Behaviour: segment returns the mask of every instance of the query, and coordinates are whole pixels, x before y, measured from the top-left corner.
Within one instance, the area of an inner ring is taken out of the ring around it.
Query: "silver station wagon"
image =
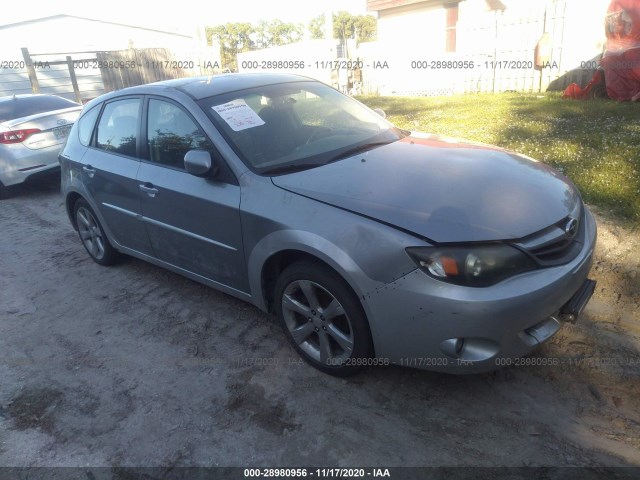
[[[557,332],[563,321],[575,321],[590,298],[596,283],[588,279],[596,237],[596,224],[574,185],[558,172],[530,158],[495,147],[399,129],[362,104],[317,81],[300,76],[272,74],[231,74],[212,77],[181,79],[125,89],[99,97],[85,106],[61,154],[62,184],[69,217],[89,255],[100,265],[112,265],[121,253],[137,257],[233,295],[276,315],[293,347],[311,365],[331,375],[350,375],[366,365],[396,364],[455,373],[490,371],[530,352]]]

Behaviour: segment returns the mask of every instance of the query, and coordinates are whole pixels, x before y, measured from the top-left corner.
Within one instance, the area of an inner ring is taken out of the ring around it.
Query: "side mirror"
[[[374,112],[383,118],[387,119],[386,118],[386,114],[385,111],[380,108],[376,108],[372,110],[374,111]]]
[[[213,161],[209,152],[202,150],[190,150],[185,154],[184,161],[184,165],[187,172],[198,177],[203,177],[212,175],[217,172],[217,167]]]

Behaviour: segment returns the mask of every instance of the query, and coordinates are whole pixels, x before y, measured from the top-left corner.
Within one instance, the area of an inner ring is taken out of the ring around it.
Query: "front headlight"
[[[458,246],[446,247],[410,247],[406,249],[407,253],[425,273],[437,279],[459,285],[475,287],[483,287],[495,284],[507,278],[536,268],[535,262],[519,250],[508,245],[500,244],[462,247]]]

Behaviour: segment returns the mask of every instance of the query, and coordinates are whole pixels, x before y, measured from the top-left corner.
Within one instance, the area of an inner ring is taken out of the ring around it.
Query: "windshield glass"
[[[199,103],[243,161],[256,172],[265,174],[297,170],[321,165],[402,138],[404,134],[381,117],[356,101],[319,82],[304,81],[264,86],[230,93],[205,99]]]

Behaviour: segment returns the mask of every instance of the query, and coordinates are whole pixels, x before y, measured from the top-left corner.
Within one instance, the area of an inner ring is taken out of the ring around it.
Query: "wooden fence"
[[[23,61],[13,73],[14,84],[3,85],[6,94],[15,93],[30,93],[25,91],[24,78],[28,79],[28,84],[32,93],[45,93],[59,95],[81,103],[85,100],[103,94],[104,90],[100,73],[98,69],[91,67],[96,60],[95,52],[62,52],[40,53],[36,54],[29,52],[28,48],[21,48]]]
[[[46,93],[59,95],[83,103],[104,93],[127,87],[170,79],[199,75],[209,75],[220,72],[220,63],[212,49],[194,50],[177,55],[169,49],[133,49],[120,51],[31,53],[27,48],[21,48],[23,60],[0,70],[0,96],[25,93]]]
[[[169,49],[155,48],[153,49],[133,49],[118,51],[97,52],[97,59],[103,79],[104,87],[107,92],[127,87],[171,79],[220,73],[220,61],[210,59],[210,51],[200,50],[177,54]]]

